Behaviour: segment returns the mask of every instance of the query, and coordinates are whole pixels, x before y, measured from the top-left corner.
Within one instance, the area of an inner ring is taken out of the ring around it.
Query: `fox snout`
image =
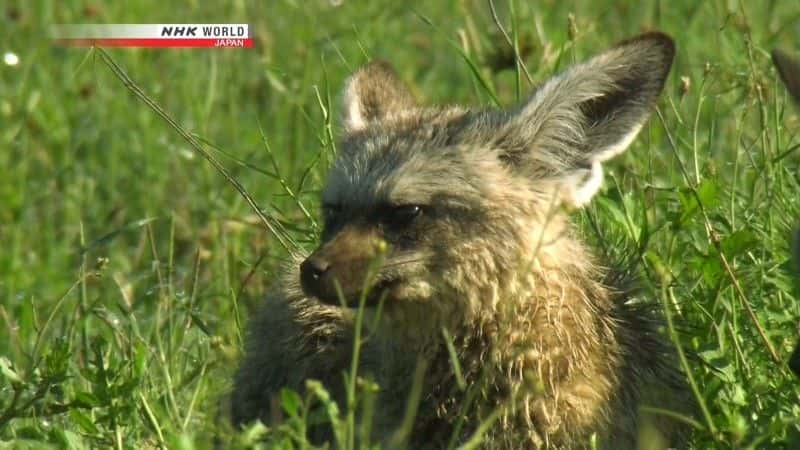
[[[366,290],[368,294],[367,303],[376,302],[381,292],[380,286],[373,286],[369,275],[379,269],[382,257],[380,240],[371,230],[355,227],[349,227],[342,230],[318,248],[300,264],[300,278],[301,286],[305,294],[317,298],[324,303],[332,305],[340,305],[342,298],[347,306],[358,306],[362,291]]]

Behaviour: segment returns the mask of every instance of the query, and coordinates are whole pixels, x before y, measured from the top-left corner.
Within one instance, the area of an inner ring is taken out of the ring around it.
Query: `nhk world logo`
[[[250,48],[253,44],[248,24],[108,24],[102,25],[92,24],[74,25],[55,25],[52,30],[54,38],[61,44],[71,46],[132,47],[159,48]]]

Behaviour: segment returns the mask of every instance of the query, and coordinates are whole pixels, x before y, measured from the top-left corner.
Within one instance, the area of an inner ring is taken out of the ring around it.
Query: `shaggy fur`
[[[500,414],[485,433],[483,449],[585,448],[594,438],[602,449],[660,448],[685,445],[686,428],[665,415],[644,414],[642,405],[685,413],[691,404],[683,376],[677,371],[671,346],[657,331],[660,322],[650,303],[635,294],[627,277],[598,259],[572,229],[566,211],[586,204],[600,188],[603,162],[624,151],[644,124],[662,89],[674,56],[674,44],[667,35],[651,33],[629,40],[544,83],[525,103],[507,110],[476,110],[455,106],[434,108],[418,106],[387,63],[372,63],[351,76],[344,93],[345,135],[322,195],[326,227],[320,247],[307,258],[296,257],[250,324],[245,357],[237,374],[232,399],[234,423],[272,417],[271,398],[284,386],[303,392],[306,378],[322,380],[343,406],[342,372],[349,369],[353,344],[354,306],[366,301],[365,323],[378,325],[365,332],[358,374],[374,378],[381,388],[373,421],[373,438],[391,448],[398,443],[391,438],[401,423],[418,360],[427,361],[420,405],[407,447],[417,449],[445,447],[460,419],[465,420],[455,442],[463,442],[497,410]],[[460,390],[443,335],[451,335],[458,362],[469,388]]]

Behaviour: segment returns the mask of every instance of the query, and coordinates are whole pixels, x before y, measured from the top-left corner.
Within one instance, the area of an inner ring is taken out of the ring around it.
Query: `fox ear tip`
[[[661,45],[665,47],[674,47],[675,43],[674,39],[668,34],[662,31],[658,30],[651,30],[640,34],[630,40],[645,40],[656,41]]]
[[[786,76],[792,69],[792,67],[798,64],[789,54],[778,48],[776,48],[771,51],[771,57],[774,64],[776,66],[782,77],[786,78]]]
[[[373,59],[363,66],[361,70],[374,70],[381,71],[386,73],[390,73],[396,76],[397,74],[396,70],[392,64],[388,61],[384,59],[380,58]]]
[[[675,42],[671,35],[665,32],[658,30],[653,30],[643,33],[642,35],[649,39],[653,39],[658,40],[668,45],[673,45],[674,47]]]
[[[796,103],[800,104],[800,60],[788,53],[777,48],[772,50],[771,54],[772,60],[782,81],[789,93],[791,97]]]
[[[661,53],[665,56],[665,60],[671,62],[674,58],[676,51],[676,44],[674,39],[668,34],[664,32],[656,30],[645,32],[637,36],[619,43],[621,46],[639,44],[659,48]]]
[[[770,53],[773,61],[776,65],[780,65],[780,64],[783,60],[787,59],[787,55],[785,52],[778,48],[774,48]]]

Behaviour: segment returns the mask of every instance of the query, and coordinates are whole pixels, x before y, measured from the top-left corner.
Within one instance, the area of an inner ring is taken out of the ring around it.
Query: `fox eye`
[[[423,210],[421,205],[402,205],[389,207],[383,216],[382,221],[384,224],[394,228],[403,228],[408,226],[418,217],[422,214]]]

